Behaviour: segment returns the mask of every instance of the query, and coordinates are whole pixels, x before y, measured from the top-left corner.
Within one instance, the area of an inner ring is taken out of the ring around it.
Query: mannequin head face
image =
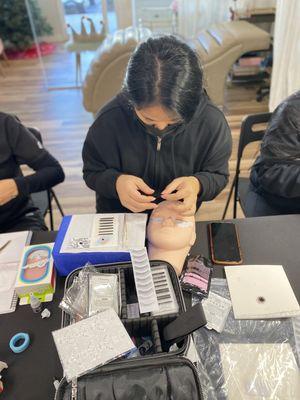
[[[151,214],[147,229],[147,236],[150,246],[167,251],[177,251],[183,249],[190,248],[194,243],[196,238],[195,229],[195,216],[179,216],[172,206],[176,202],[168,201],[162,201],[158,206]]]

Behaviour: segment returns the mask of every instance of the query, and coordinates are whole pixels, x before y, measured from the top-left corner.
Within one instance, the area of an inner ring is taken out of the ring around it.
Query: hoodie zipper
[[[156,148],[157,152],[159,152],[161,148],[162,137],[161,139],[161,137],[157,137],[157,147]]]
[[[156,152],[155,156],[154,175],[154,182],[156,190],[158,190],[160,182],[159,175],[160,154],[162,139],[161,137],[157,137]]]

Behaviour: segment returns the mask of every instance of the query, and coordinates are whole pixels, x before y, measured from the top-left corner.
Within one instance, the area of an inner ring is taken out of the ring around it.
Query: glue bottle
[[[42,310],[42,304],[40,300],[32,293],[30,293],[30,304],[32,309],[34,313],[40,313]]]

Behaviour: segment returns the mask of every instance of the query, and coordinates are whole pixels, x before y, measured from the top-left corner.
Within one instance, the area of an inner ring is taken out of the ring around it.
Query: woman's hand
[[[175,201],[179,201],[174,207],[178,214],[187,216],[194,215],[196,211],[196,207],[197,197],[199,193],[201,188],[199,180],[195,177],[191,176],[189,177],[182,177],[174,179],[164,190],[161,194],[161,197],[166,200]],[[177,193],[171,193],[175,191]],[[182,202],[178,200],[183,200]]]
[[[153,209],[157,207],[157,204],[152,203],[156,198],[150,195],[155,191],[149,187],[141,178],[131,175],[120,175],[116,182],[116,188],[121,204],[126,208],[134,212],[140,212]],[[145,195],[141,194],[142,191]]]
[[[0,206],[1,206],[7,203],[16,197],[17,197],[18,193],[18,189],[14,179],[2,179],[4,180],[0,180]]]

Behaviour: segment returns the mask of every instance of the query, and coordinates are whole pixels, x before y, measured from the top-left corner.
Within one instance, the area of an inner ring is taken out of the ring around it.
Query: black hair
[[[123,87],[123,91],[126,95],[133,106],[139,109],[147,106],[160,104],[165,108],[173,112],[186,122],[190,121],[199,103],[202,92],[203,80],[203,76],[200,64],[196,53],[184,42],[172,35],[166,35],[162,36],[149,38],[138,46],[132,55],[128,64]]]

